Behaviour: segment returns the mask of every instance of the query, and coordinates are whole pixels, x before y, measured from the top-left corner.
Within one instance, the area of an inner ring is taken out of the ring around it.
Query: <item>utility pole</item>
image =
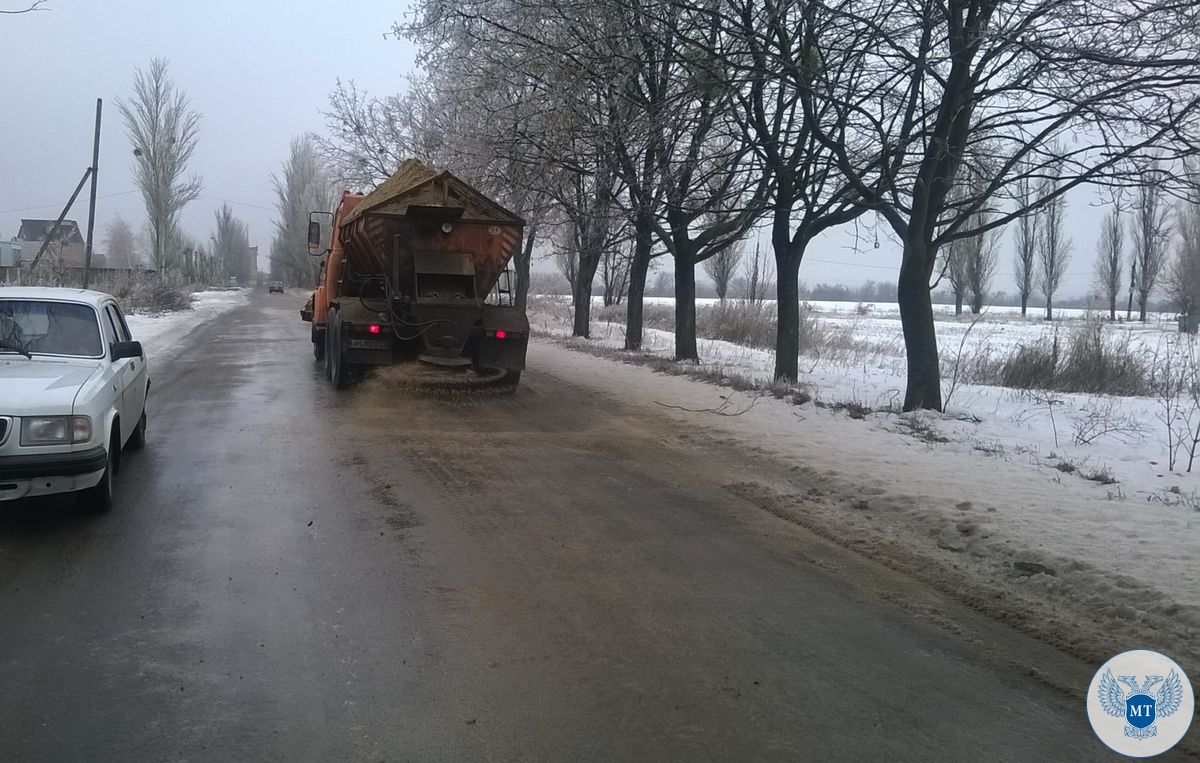
[[[97,190],[98,161],[100,145],[102,106],[102,99],[97,98],[96,106],[93,157],[91,168],[91,182],[89,208],[85,248],[85,258],[83,280],[83,288],[88,289],[90,280],[90,273],[93,251],[93,244],[94,222]]]

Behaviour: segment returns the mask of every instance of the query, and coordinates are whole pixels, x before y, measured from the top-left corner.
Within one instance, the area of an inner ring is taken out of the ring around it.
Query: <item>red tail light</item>
[[[505,339],[507,336],[507,332],[503,330],[497,330],[495,333],[495,337],[498,339]]]
[[[377,324],[370,324],[368,327],[368,332],[372,334],[377,334],[381,333],[381,326]]]

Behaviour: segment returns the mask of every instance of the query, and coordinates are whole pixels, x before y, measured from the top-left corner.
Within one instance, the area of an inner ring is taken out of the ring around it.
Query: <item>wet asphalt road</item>
[[[148,449],[127,457],[111,514],[83,517],[66,501],[0,507],[0,758],[18,760],[1095,760],[1106,755],[1087,727],[1081,703],[1002,665],[1004,654],[1040,648],[998,626],[969,643],[883,602],[836,551],[722,490],[721,485],[752,470],[753,464],[699,433],[672,432],[656,412],[630,409],[617,396],[538,372],[537,357],[560,350],[539,346],[516,394],[432,395],[394,389],[376,378],[340,395],[328,388],[314,363],[294,295],[254,295],[250,304],[193,333],[189,351],[155,368]]]

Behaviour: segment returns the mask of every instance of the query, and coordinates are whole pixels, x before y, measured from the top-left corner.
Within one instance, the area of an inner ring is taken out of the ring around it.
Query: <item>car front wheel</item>
[[[145,447],[146,441],[147,413],[143,410],[137,426],[127,442],[127,447],[134,450],[139,450]]]
[[[114,432],[109,444],[105,469],[99,483],[93,487],[83,491],[80,495],[80,500],[86,509],[93,512],[101,513],[110,509],[113,504],[113,487],[112,480],[117,467],[116,459],[119,446],[119,439],[116,433]]]

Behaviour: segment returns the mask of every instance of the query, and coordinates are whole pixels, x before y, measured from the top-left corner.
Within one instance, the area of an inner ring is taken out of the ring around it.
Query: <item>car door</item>
[[[115,404],[121,423],[122,445],[136,425],[136,421],[140,414],[140,409],[134,410],[132,405],[133,399],[132,395],[127,397],[126,392],[135,379],[136,370],[133,366],[134,358],[124,358],[111,361],[111,342],[124,341],[114,309],[114,303],[106,302],[102,307],[102,320],[106,337],[111,337],[106,344],[106,352],[114,388]]]
[[[146,398],[148,391],[148,366],[146,358],[131,358],[130,368],[133,372],[131,381],[124,392],[128,409],[135,418],[134,423],[140,417],[145,408]],[[115,303],[110,303],[110,308],[116,320],[116,327],[122,337],[122,341],[129,341],[133,339],[119,305]]]

